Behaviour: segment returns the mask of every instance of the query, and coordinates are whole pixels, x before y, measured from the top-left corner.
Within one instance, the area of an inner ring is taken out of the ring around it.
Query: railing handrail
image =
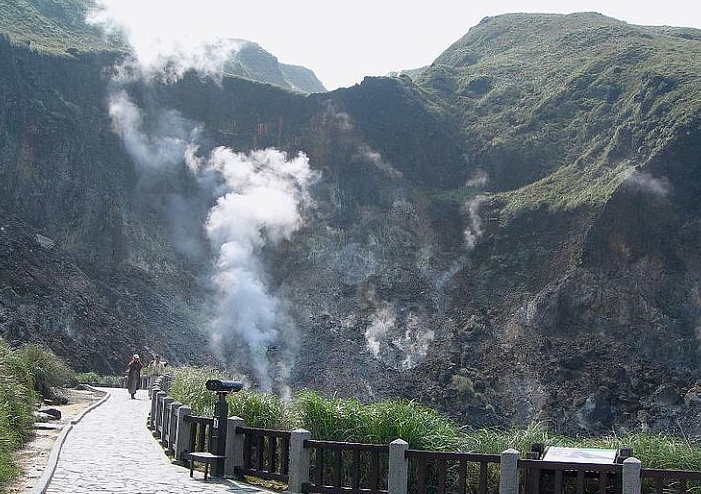
[[[472,462],[500,463],[501,459],[500,455],[469,452],[458,452],[438,451],[424,450],[408,449],[405,453],[406,458],[446,459],[462,460],[463,459]]]
[[[274,429],[268,429],[252,427],[244,426],[237,426],[235,430],[237,434],[249,434],[255,436],[263,436],[283,438],[291,438],[291,431],[280,430]]]
[[[311,448],[315,447],[333,450],[353,450],[368,451],[389,452],[389,445],[370,444],[346,442],[309,439],[303,442],[304,448]]]
[[[518,468],[527,468],[545,470],[563,470],[586,471],[592,472],[621,473],[623,465],[619,463],[604,464],[600,463],[561,462],[555,461],[548,461],[533,459],[519,459],[518,464]]]
[[[213,425],[214,421],[214,417],[200,416],[191,415],[187,415],[182,418],[187,423],[196,424]]]

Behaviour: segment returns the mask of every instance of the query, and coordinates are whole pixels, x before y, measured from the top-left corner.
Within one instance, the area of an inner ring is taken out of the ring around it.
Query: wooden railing
[[[245,475],[274,481],[287,482],[289,477],[289,450],[291,433],[287,431],[263,429],[246,427],[236,427],[235,434],[244,434],[243,465],[234,469],[238,475]]]
[[[389,446],[385,445],[378,445],[312,440],[308,440],[304,442],[304,448],[313,451],[310,472],[310,481],[303,484],[302,488],[304,493],[349,494],[387,494],[387,475]]]
[[[517,450],[507,450],[498,455],[410,450],[406,442],[398,439],[387,445],[376,445],[313,440],[307,430],[282,431],[245,427],[241,418],[229,417],[227,421],[225,476],[239,475],[287,483],[290,492],[346,494],[407,494],[493,494],[500,492],[513,494],[701,494],[701,471],[642,469],[638,459],[629,458],[622,463],[597,464],[554,462],[528,458],[523,460]],[[214,417],[193,416],[189,407],[176,402],[163,391],[159,382],[154,384],[151,412],[148,423],[154,434],[173,456],[176,461],[187,462],[189,453],[209,451],[214,423]]]
[[[643,492],[653,494],[694,494],[701,493],[701,471],[672,470],[652,469],[641,469],[641,476],[643,483]]]
[[[191,424],[189,439],[189,443],[188,452],[204,452],[209,451],[210,445],[210,441],[214,419],[210,417],[188,415],[182,418],[187,423]]]
[[[413,494],[426,494],[430,492],[439,494],[454,493],[464,494],[468,493],[485,494],[498,492],[499,471],[494,466],[500,464],[500,455],[494,455],[453,452],[443,452],[416,450],[406,450],[405,456],[409,461],[409,492]]]

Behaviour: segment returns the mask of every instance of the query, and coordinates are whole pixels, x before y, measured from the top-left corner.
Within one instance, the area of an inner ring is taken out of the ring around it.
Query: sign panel
[[[612,449],[584,448],[561,447],[552,446],[547,448],[542,460],[546,461],[570,463],[614,464],[618,450]]]

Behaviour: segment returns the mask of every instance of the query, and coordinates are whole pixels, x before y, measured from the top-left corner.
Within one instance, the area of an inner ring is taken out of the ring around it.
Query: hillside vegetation
[[[86,24],[85,20],[88,10],[96,4],[91,0],[14,0],[0,2],[0,31],[14,43],[25,46],[42,53],[63,57],[80,52],[126,50],[126,45],[117,39],[108,41],[99,29]]]
[[[433,408],[468,427],[523,427],[536,421],[566,435],[681,431],[690,436],[701,434],[697,405],[683,403],[683,395],[701,374],[698,328],[701,321],[701,219],[700,32],[689,28],[633,26],[598,14],[509,14],[482,20],[424,69],[392,77],[370,77],[350,88],[310,94],[283,84],[285,69],[259,46],[244,54],[263,65],[229,67],[230,73],[211,79],[191,71],[176,80],[110,80],[112,65],[124,55],[79,21],[82,2],[34,0],[5,4],[0,45],[0,222],[0,332],[11,345],[42,341],[81,370],[110,374],[122,369],[129,355],[159,353],[175,364],[219,364],[258,386],[281,394],[308,388],[366,402],[405,398]],[[247,203],[252,184],[285,183],[300,194],[277,207],[281,187],[262,201]],[[229,273],[231,251],[247,257]],[[227,216],[218,207],[247,204]],[[86,56],[64,55],[73,46]],[[289,169],[304,172],[291,183]],[[231,185],[250,171],[263,172]],[[222,222],[211,236],[212,217]]]

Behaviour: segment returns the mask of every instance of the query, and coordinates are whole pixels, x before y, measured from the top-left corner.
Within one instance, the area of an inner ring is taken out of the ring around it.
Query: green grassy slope
[[[570,209],[586,203],[601,204],[634,169],[643,166],[701,112],[701,31],[692,29],[636,26],[592,13],[566,15],[510,14],[484,20],[442,54],[433,65],[415,79],[421,86],[441,96],[460,120],[465,144],[490,176],[491,192],[508,192],[506,213],[523,208],[533,209],[543,204]]]
[[[106,40],[99,29],[85,23],[85,17],[88,10],[95,7],[93,0],[14,0],[0,2],[0,32],[6,35],[15,44],[26,45],[37,51],[57,55],[78,52],[112,50],[123,48],[117,40]]]

